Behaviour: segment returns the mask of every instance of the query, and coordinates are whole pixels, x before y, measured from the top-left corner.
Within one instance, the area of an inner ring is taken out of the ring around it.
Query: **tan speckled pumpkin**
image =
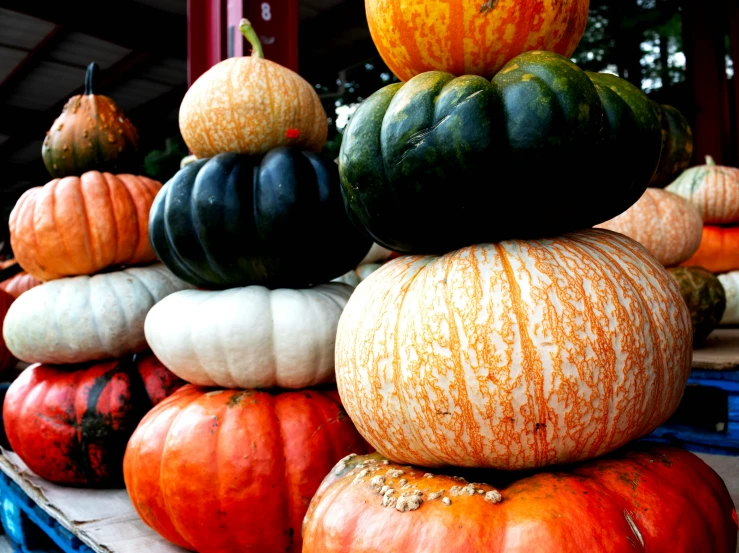
[[[230,58],[217,64],[200,76],[187,92],[181,104],[179,115],[180,131],[188,147],[197,158],[211,157],[224,152],[234,152],[246,154],[261,154],[280,146],[298,145],[310,150],[320,151],[326,141],[328,125],[327,116],[313,87],[296,73],[274,62],[264,59],[261,45],[249,22],[243,19],[239,28],[253,46],[252,56]]]
[[[646,249],[628,237],[605,230],[591,229],[550,239],[505,241],[468,247],[440,256],[407,256],[388,262],[358,285],[340,318],[336,346],[336,377],[342,402],[359,431],[377,451],[397,462],[431,467],[444,465],[520,469],[588,459],[613,450],[654,430],[675,411],[683,394],[691,368],[692,334],[690,315],[677,283]]]
[[[626,211],[613,219],[597,226],[627,235],[643,245],[656,257],[659,262],[668,267],[676,266],[690,258],[698,249],[701,243],[703,222],[700,213],[690,202],[677,195],[658,188],[648,188],[640,199]]]
[[[707,156],[705,165],[694,167],[683,172],[670,186],[666,189],[687,199],[696,206],[703,217],[703,221],[707,224],[716,225],[733,224],[739,222],[739,168],[717,165],[711,157]]]

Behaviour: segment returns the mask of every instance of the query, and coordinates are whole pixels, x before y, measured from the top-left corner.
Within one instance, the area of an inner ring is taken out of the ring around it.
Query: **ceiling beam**
[[[0,0],[0,7],[45,20],[118,45],[133,50],[141,50],[153,52],[180,59],[187,59],[187,17],[159,10],[128,0],[117,0],[113,3],[96,0],[86,0],[43,2],[31,0]]]

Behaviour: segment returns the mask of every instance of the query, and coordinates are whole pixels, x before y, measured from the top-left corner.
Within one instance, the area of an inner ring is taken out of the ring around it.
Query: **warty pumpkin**
[[[79,177],[72,176],[53,180],[42,187],[31,188],[22,195],[11,212],[9,222],[11,244],[17,260],[26,272],[41,280],[49,280],[69,276],[93,274],[112,266],[144,264],[156,259],[148,239],[148,225],[149,209],[162,184],[146,177],[125,174],[119,175],[90,171]]]
[[[592,229],[547,240],[514,240],[468,247],[442,256],[406,256],[387,263],[357,286],[342,314],[337,333],[336,376],[342,402],[361,434],[377,451],[398,462],[431,466],[461,466],[521,469],[582,460],[602,455],[650,432],[669,418],[679,404],[691,370],[692,342],[690,315],[677,284],[643,246],[625,236],[605,230]]]
[[[728,273],[722,274],[717,277],[723,288],[725,293],[726,303],[726,307],[720,322],[722,324],[739,324],[739,271],[733,271]]]
[[[662,188],[669,184],[689,166],[693,153],[693,136],[689,123],[679,110],[670,105],[657,105],[660,116],[662,129],[662,151],[659,165],[649,185],[651,187]]]
[[[396,553],[470,553],[477,550],[489,553],[628,553],[639,552],[662,553],[734,553],[737,541],[736,513],[729,492],[719,476],[697,456],[684,450],[660,445],[634,444],[606,457],[553,471],[530,473],[453,470],[440,474],[423,469],[389,463],[377,454],[343,459],[326,477],[311,503],[303,526],[303,553],[372,553],[384,551]]]
[[[16,298],[25,292],[43,283],[33,276],[23,271],[0,283],[0,289],[6,292],[15,298]]]
[[[739,270],[739,227],[724,227],[707,225],[703,227],[701,244],[697,252],[681,265],[686,266],[700,266],[714,273],[721,273]]]
[[[739,169],[730,167],[716,165],[712,157],[706,156],[706,165],[691,168],[685,171],[671,184],[666,189],[687,199],[697,207],[706,224],[728,224],[739,223]]]
[[[594,226],[623,212],[641,197],[659,161],[661,143],[660,122],[654,103],[634,86],[616,76],[586,73],[569,60],[552,52],[522,53],[503,68],[491,82],[479,76],[455,77],[449,73],[429,72],[417,76],[406,83],[389,85],[366,99],[357,110],[344,133],[339,161],[345,206],[356,225],[384,247],[402,253],[440,253],[465,246],[511,238],[541,238]],[[491,214],[491,206],[504,206]],[[592,184],[597,173],[598,187]]]
[[[272,290],[257,286],[212,292],[188,290],[172,294],[153,307],[146,318],[145,331],[147,342],[157,356],[169,369],[188,382],[199,385],[239,388],[267,388],[276,387],[297,389],[335,381],[334,354],[336,331],[340,315],[352,291],[351,287],[337,282],[303,290],[283,289]]]
[[[67,364],[119,357],[146,349],[144,325],[146,315],[154,304],[170,294],[190,287],[161,265],[152,265],[92,276],[81,276],[51,281],[30,290],[18,298],[8,312],[3,327],[3,336],[10,351],[21,360],[28,362]]]
[[[301,524],[309,503],[326,473],[343,457],[352,452],[364,453],[369,450],[332,393],[316,390],[271,393],[252,390],[211,390],[188,385],[153,409],[142,421],[130,440],[124,461],[125,482],[131,501],[144,522],[174,544],[203,553],[224,553],[236,551],[258,551],[262,553],[301,553]]]
[[[36,364],[25,369],[9,388],[3,406],[3,416],[6,434],[13,449],[37,476],[56,483],[73,486],[96,487],[121,486],[123,458],[128,440],[145,413],[184,384],[170,372],[152,355],[148,353],[98,363],[60,367],[51,365]]]
[[[242,20],[239,28],[253,47],[251,56],[233,57],[220,62],[209,69],[194,82],[185,95],[180,106],[179,125],[182,136],[191,152],[199,158],[209,158],[221,153],[263,154],[278,146],[299,146],[312,151],[320,151],[326,142],[328,127],[328,119],[315,89],[295,72],[264,58],[263,50],[256,34],[247,20]]]
[[[353,226],[344,209],[337,165],[317,154],[296,148],[280,147],[263,156],[251,156],[229,153],[193,162],[182,169],[166,184],[155,200],[151,210],[149,228],[151,243],[158,257],[179,277],[201,288],[225,288],[254,285],[276,288],[302,288],[327,282],[354,267],[370,250],[371,241]]]
[[[16,365],[17,361],[10,351],[5,342],[4,338],[0,337],[0,375],[1,375]],[[15,298],[8,293],[0,289],[0,325],[2,325],[7,315],[9,309]]]
[[[672,277],[677,281],[680,286],[681,293],[690,311],[693,331],[694,346],[700,345],[718,325],[721,321],[727,306],[727,295],[722,284],[714,274],[701,267],[675,267],[668,270]]]
[[[576,0],[563,4],[548,3],[540,0],[460,0],[453,2],[446,0],[365,0],[365,8],[372,38],[383,60],[399,79],[406,81],[423,72],[437,70],[460,76],[471,74],[492,78],[508,61],[526,51],[535,50],[552,51],[568,57],[574,52],[584,32],[588,16],[589,0]]]
[[[647,248],[661,264],[667,267],[676,266],[690,258],[698,249],[701,243],[703,224],[700,213],[690,202],[677,195],[658,188],[648,188],[640,199],[625,212],[611,220],[596,226],[629,236]]]
[[[93,93],[97,64],[93,62],[87,67],[84,94],[71,97],[46,135],[42,148],[42,159],[52,177],[59,178],[70,176],[78,176],[93,170],[102,172],[121,173],[137,172],[141,162],[138,150],[138,134],[135,127],[111,98]]]

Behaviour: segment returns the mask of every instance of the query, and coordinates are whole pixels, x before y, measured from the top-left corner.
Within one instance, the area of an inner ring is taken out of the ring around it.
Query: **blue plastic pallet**
[[[688,384],[708,388],[715,388],[726,392],[727,404],[727,418],[724,429],[720,431],[711,431],[690,426],[666,423],[644,439],[647,441],[665,443],[679,446],[692,451],[699,452],[735,456],[739,456],[739,370],[727,371],[697,370],[692,371]]]
[[[20,553],[93,553],[92,549],[86,545],[76,536],[70,532],[44,511],[14,482],[6,475],[0,472],[0,521],[2,525],[14,551]]]

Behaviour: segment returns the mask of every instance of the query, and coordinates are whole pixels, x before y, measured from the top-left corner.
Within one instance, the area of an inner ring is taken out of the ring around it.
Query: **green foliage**
[[[144,171],[147,176],[160,182],[164,183],[170,179],[180,168],[180,161],[189,154],[182,138],[179,135],[165,140],[165,150],[154,150],[148,153],[144,159]]]

